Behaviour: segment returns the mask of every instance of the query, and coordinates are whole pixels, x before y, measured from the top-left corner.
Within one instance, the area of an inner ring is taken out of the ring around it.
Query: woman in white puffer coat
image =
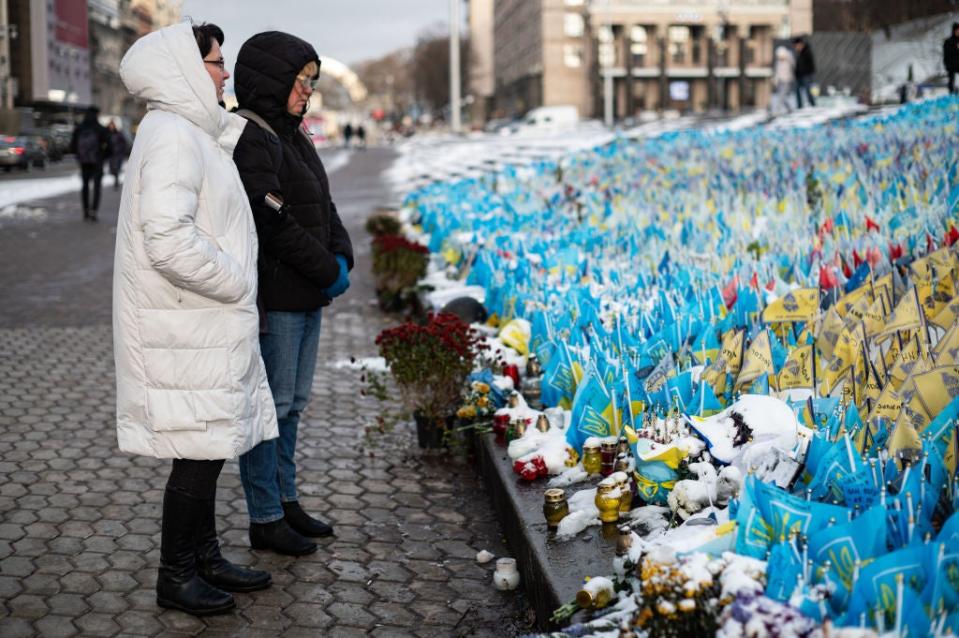
[[[154,32],[138,40],[121,60],[120,75],[129,92],[148,103],[148,112],[140,124],[130,156],[120,206],[115,259],[113,317],[117,388],[117,431],[121,451],[174,460],[164,495],[160,566],[157,584],[157,604],[199,615],[224,612],[236,605],[228,591],[250,591],[270,586],[270,574],[230,564],[220,553],[214,521],[215,484],[225,459],[245,453],[261,441],[277,437],[276,415],[258,345],[257,280],[257,239],[249,205],[231,154],[247,121],[219,107],[224,82],[228,77],[220,51],[224,33],[214,25],[192,25],[183,23]]]

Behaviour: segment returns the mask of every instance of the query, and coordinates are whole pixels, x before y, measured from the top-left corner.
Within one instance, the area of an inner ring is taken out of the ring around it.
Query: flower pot
[[[417,436],[418,444],[421,449],[436,449],[444,447],[444,433],[455,425],[456,416],[438,417],[427,417],[420,414],[414,413],[414,420],[416,424]]]

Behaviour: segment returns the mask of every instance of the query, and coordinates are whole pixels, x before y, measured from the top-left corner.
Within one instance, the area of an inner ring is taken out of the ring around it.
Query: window
[[[642,26],[633,26],[630,30],[630,50],[632,58],[632,66],[641,67],[645,65],[648,52],[648,35],[646,27]]]
[[[597,38],[599,42],[598,51],[599,63],[601,67],[612,67],[615,63],[615,49],[613,29],[610,25],[603,25],[598,29]]]
[[[564,13],[564,31],[566,36],[574,38],[579,38],[583,36],[584,30],[584,20],[581,14],[574,13]]]
[[[565,44],[563,49],[564,65],[570,68],[580,68],[582,65],[583,50],[581,45],[575,44]]]
[[[568,6],[583,6],[584,2],[584,0],[565,0],[565,5]]]
[[[690,31],[688,27],[684,26],[670,26],[668,30],[668,35],[671,59],[674,64],[681,64],[685,63],[687,46],[690,38]]]

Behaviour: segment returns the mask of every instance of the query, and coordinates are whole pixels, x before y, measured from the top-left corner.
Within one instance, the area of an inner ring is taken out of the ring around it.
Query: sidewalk
[[[268,591],[237,595],[238,612],[204,620],[156,607],[154,594],[159,538],[159,515],[168,462],[119,454],[115,445],[112,341],[108,309],[101,305],[109,296],[113,215],[104,214],[98,227],[55,213],[45,222],[5,226],[0,241],[0,461],[0,636],[155,634],[170,632],[211,635],[318,636],[507,636],[526,628],[522,593],[500,593],[491,586],[491,565],[477,565],[474,554],[482,548],[506,556],[499,528],[483,488],[470,467],[418,453],[411,426],[400,427],[372,450],[361,449],[364,423],[378,409],[359,395],[359,373],[334,367],[336,361],[375,355],[374,336],[388,323],[373,306],[366,240],[361,227],[367,213],[386,196],[378,173],[390,163],[386,150],[353,154],[350,164],[332,176],[335,199],[357,249],[357,269],[350,292],[325,313],[313,399],[302,420],[299,459],[301,500],[308,511],[333,519],[337,537],[319,541],[319,552],[298,560],[250,550],[246,536],[247,517],[236,463],[228,462],[219,483],[218,524],[225,554],[234,561],[272,571],[274,584]],[[35,272],[44,272],[43,295],[27,283]],[[106,188],[104,208],[116,207],[116,195]],[[61,300],[47,313],[44,297]],[[43,205],[74,201],[73,193]],[[11,284],[19,294],[35,292],[19,304]]]

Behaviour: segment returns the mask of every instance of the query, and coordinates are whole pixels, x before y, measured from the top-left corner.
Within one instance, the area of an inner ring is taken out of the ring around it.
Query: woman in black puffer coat
[[[261,349],[277,411],[280,438],[262,443],[240,458],[241,476],[250,515],[250,545],[288,555],[302,555],[316,550],[316,544],[308,538],[332,535],[332,527],[306,514],[298,503],[294,457],[299,417],[309,398],[316,361],[322,308],[348,288],[348,272],[353,266],[352,244],[331,198],[328,177],[314,147],[302,128],[302,117],[318,77],[320,61],[312,45],[294,36],[276,31],[254,35],[241,46],[233,76],[240,114],[250,119],[234,149],[234,158],[250,202],[259,239],[259,290],[261,314]]]

